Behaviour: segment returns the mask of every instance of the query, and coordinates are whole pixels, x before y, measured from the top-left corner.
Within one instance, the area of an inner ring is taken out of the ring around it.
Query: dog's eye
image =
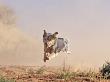
[[[47,39],[49,40],[50,38],[48,35]]]
[[[51,36],[49,36],[48,38],[49,42],[51,40]]]

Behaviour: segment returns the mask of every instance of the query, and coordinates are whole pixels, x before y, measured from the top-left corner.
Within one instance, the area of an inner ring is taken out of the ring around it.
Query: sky
[[[1,3],[6,5],[13,9],[15,12],[18,18],[18,22],[17,24],[19,28],[27,34],[30,35],[35,38],[40,42],[42,42],[42,39],[43,29],[45,29],[49,32],[53,32],[51,33],[58,31],[59,33],[59,37],[64,37],[69,39],[70,43],[70,48],[72,52],[72,54],[67,56],[69,57],[67,59],[69,65],[70,63],[72,66],[75,62],[77,65],[81,65],[98,66],[102,65],[105,61],[106,60],[110,60],[110,15],[110,1],[108,0],[0,0]],[[60,61],[60,57],[56,59]]]

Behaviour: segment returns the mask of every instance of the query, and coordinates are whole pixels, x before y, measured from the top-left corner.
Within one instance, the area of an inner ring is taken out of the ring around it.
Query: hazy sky
[[[110,58],[110,33],[110,0],[0,0],[3,3],[9,6],[14,9],[18,17],[18,25],[20,29],[24,31],[28,34],[31,35],[40,41],[42,41],[43,26],[47,31],[52,32],[58,31],[60,36],[69,38],[70,42],[70,46],[72,53],[72,54],[68,56],[68,63],[71,64],[73,64],[71,62],[82,64],[86,65],[87,64],[95,66],[100,66],[105,60],[109,60]],[[57,58],[57,60],[60,60],[60,58]]]

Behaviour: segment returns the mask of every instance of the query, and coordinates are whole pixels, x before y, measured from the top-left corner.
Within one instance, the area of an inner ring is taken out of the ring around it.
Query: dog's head
[[[55,33],[48,36],[47,39],[49,41],[51,41],[55,39],[58,33],[59,32],[55,32]]]
[[[50,47],[53,45],[54,45],[56,37],[58,34],[58,32],[56,32],[52,34],[53,33],[47,33],[44,29],[44,32],[43,39],[46,44],[47,42],[47,46]]]

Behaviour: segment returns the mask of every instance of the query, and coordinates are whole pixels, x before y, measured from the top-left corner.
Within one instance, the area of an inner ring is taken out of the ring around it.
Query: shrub
[[[30,69],[28,69],[27,73],[30,75],[34,75],[34,71],[31,67]]]
[[[57,74],[57,78],[60,79],[64,79],[66,81],[71,79],[71,78],[76,76],[76,73],[75,72],[71,72],[70,69],[66,70],[67,69],[63,70],[58,73]]]
[[[17,82],[15,80],[11,79],[7,79],[1,76],[0,78],[0,82]]]
[[[36,74],[43,74],[45,70],[45,67],[40,67],[37,71],[36,69]]]
[[[102,75],[103,76],[108,78],[109,80],[110,78],[110,62],[106,61],[104,65],[103,63],[103,65],[100,70],[100,71]]]

